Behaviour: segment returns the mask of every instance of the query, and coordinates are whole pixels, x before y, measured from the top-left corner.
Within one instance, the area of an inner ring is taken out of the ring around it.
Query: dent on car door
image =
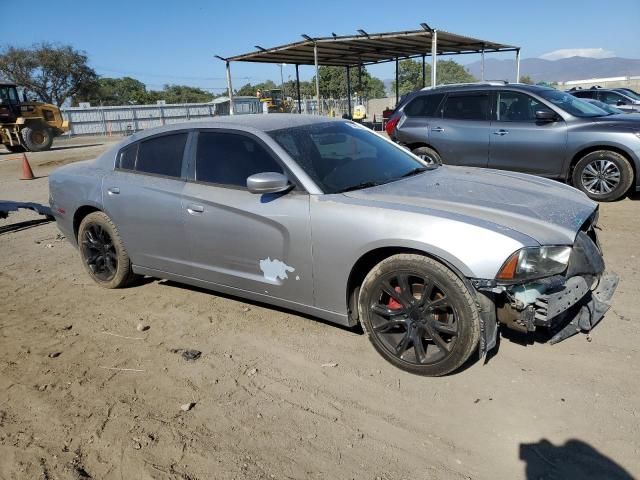
[[[152,269],[180,274],[185,272],[187,259],[184,247],[184,223],[181,211],[181,198],[185,181],[182,177],[182,164],[188,132],[181,132],[173,134],[159,135],[133,144],[125,148],[119,153],[115,170],[103,178],[103,202],[105,210],[117,227],[133,264]]]
[[[192,276],[200,280],[310,305],[313,301],[311,249],[309,214],[309,196],[305,192],[294,190],[275,194],[253,194],[246,187],[246,178],[253,174],[267,172],[285,172],[273,153],[258,137],[238,132],[205,130],[198,133],[196,143],[193,181],[188,182],[184,190],[183,209],[188,239]]]
[[[430,142],[440,154],[444,164],[486,167],[488,161],[489,125],[489,94],[485,92],[448,93],[441,110],[441,118],[433,119],[429,127],[429,136]]]
[[[495,107],[490,132],[489,167],[528,173],[554,178],[561,177],[566,152],[567,136],[567,127],[563,119],[557,113],[554,120],[538,120],[535,113],[539,111],[548,111],[555,113],[550,107],[526,93],[513,91],[498,91],[494,97]]]

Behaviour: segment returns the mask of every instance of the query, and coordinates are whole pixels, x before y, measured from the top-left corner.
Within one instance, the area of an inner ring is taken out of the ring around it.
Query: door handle
[[[430,130],[433,132],[444,132],[444,128],[440,127],[434,127]]]
[[[107,190],[108,195],[116,195],[120,193],[120,189],[117,187],[112,187]]]
[[[508,130],[500,129],[498,130],[493,132],[494,135],[503,136],[509,133]]]
[[[187,209],[188,213],[192,215],[199,214],[204,212],[204,206],[200,205],[192,204],[188,204]]]

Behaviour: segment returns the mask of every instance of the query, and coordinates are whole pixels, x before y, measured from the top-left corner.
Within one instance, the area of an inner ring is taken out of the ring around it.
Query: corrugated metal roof
[[[366,34],[351,36],[338,36],[314,38],[226,58],[227,61],[259,62],[268,63],[286,63],[304,65],[314,65],[314,43],[317,47],[319,65],[344,66],[365,65],[390,61],[396,58],[411,58],[431,54],[433,30],[422,30]],[[515,46],[474,38],[437,30],[437,55],[446,55],[480,53],[484,48],[485,52],[517,51],[519,48]]]

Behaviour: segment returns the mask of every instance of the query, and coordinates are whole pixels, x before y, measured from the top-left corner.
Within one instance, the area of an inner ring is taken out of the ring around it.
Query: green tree
[[[347,94],[347,86],[346,67],[324,66],[319,66],[319,80],[320,96],[327,98],[346,98]],[[351,88],[352,95],[355,95],[366,98],[381,98],[385,96],[384,85],[382,81],[374,77],[364,68],[362,68],[362,85],[359,84],[360,80],[358,72],[358,68],[351,68],[350,72]],[[311,81],[314,90],[312,95],[315,95],[315,75]]]
[[[111,106],[133,104],[147,104],[153,102],[153,95],[147,91],[145,84],[137,80],[130,77],[125,77],[121,78],[100,78],[86,91],[74,97],[74,104],[81,102],[89,102],[93,105],[100,105]]]
[[[68,45],[58,45],[44,42],[28,48],[22,48],[7,46],[0,51],[0,75],[22,87],[34,94],[42,101],[55,104],[61,106],[67,99],[91,90],[97,78],[96,72],[88,66],[88,58],[85,52],[79,51]]]
[[[256,96],[258,90],[264,91],[265,90],[269,90],[281,87],[271,80],[266,80],[268,81],[253,85],[250,83],[244,84],[239,90],[235,90],[234,94],[238,96]]]
[[[522,75],[520,78],[519,82],[524,84],[528,84],[532,85],[535,83],[531,78],[530,76],[526,75]]]
[[[422,63],[409,59],[399,61],[399,70],[398,74],[399,82],[399,93],[402,95],[419,89],[423,87],[422,74]],[[438,84],[463,83],[477,81],[463,66],[452,60],[438,60],[437,65],[436,80]],[[431,69],[431,65],[427,64],[425,71],[425,85],[430,86]],[[392,81],[392,92],[395,92],[395,81]]]
[[[164,85],[163,90],[151,92],[153,100],[163,100],[167,103],[204,103],[212,101],[214,99],[214,95],[206,91],[196,87],[181,85]]]

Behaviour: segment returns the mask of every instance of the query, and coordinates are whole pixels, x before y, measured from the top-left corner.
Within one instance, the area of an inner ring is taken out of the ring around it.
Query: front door
[[[203,130],[198,133],[195,156],[195,171],[191,174],[194,180],[187,183],[183,192],[183,209],[190,253],[191,276],[201,280],[269,296],[313,305],[312,258],[309,213],[309,195],[300,189],[278,194],[253,194],[246,189],[246,178],[252,174],[266,172],[286,172],[273,152],[258,138],[245,133],[223,130]]]
[[[489,94],[485,92],[465,92],[465,93],[448,94],[442,109],[442,116],[431,121],[429,127],[429,142],[439,152],[444,164],[480,167],[486,167],[488,160],[489,130],[490,126],[489,117]]]
[[[512,91],[498,91],[495,97],[496,105],[494,119],[491,123],[490,133],[489,168],[510,170],[554,178],[559,178],[562,174],[562,168],[566,153],[567,135],[567,127],[563,119],[558,114],[555,121],[537,121],[535,112],[540,110],[551,111],[549,107],[525,93]]]

